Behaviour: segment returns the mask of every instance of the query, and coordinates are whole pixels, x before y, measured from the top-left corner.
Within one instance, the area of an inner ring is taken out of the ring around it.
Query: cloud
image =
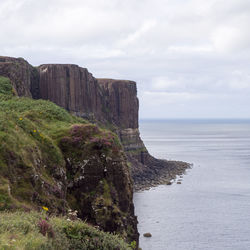
[[[205,46],[207,45],[201,46],[187,46],[183,45],[185,46],[169,46],[168,49],[169,52],[178,53],[202,53],[213,52],[213,47],[211,46]]]
[[[152,20],[147,20],[149,21],[144,22],[141,27],[134,32],[128,35],[127,38],[124,39],[119,42],[119,45],[123,47],[124,46],[135,43],[138,40],[142,38],[142,36],[152,29],[156,24],[156,21]]]
[[[174,0],[147,0],[139,1],[129,0],[125,1],[117,0],[55,0],[51,1],[21,0],[1,0],[0,5],[1,36],[0,43],[0,54],[27,58],[32,64],[37,65],[44,63],[72,63],[87,67],[96,77],[110,77],[136,80],[138,84],[138,93],[141,100],[141,117],[193,116],[200,117],[205,115],[221,117],[238,116],[250,117],[250,112],[246,109],[250,104],[250,90],[249,86],[250,78],[250,37],[247,26],[250,22],[250,0]],[[169,112],[165,112],[167,105]],[[170,113],[170,105],[173,109]]]
[[[215,49],[220,52],[233,52],[235,51],[249,49],[250,47],[249,43],[250,41],[250,37],[248,33],[248,29],[245,24],[238,23],[240,24],[233,26],[221,26],[215,29],[215,30],[212,35],[212,39]]]

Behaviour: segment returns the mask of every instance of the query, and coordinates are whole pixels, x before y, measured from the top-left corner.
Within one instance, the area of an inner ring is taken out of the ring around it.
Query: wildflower
[[[51,225],[50,224],[49,225],[47,221],[39,219],[41,220],[38,222],[38,226],[40,230],[39,230],[42,235],[45,236],[47,235],[49,238],[54,238],[55,234],[53,229]]]
[[[33,130],[34,133],[38,132],[36,131],[38,130]]]
[[[42,206],[43,210],[48,211],[48,208],[44,206],[43,207]]]
[[[24,119],[21,117],[18,119],[21,121]]]

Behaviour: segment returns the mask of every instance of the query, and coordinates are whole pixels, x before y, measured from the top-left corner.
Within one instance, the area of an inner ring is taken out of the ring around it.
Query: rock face
[[[139,104],[137,96],[137,92],[136,83],[132,81],[125,80],[103,79],[98,79],[98,83],[103,90],[103,95],[105,99],[105,105],[107,116],[108,121],[116,125],[120,129],[124,129],[128,128],[137,129],[138,127],[138,116]]]
[[[6,77],[8,77],[11,81],[18,95],[21,96],[32,97],[32,92],[34,93],[34,97],[39,97],[38,94],[38,89],[39,78],[38,71],[22,58],[16,58],[6,57],[0,56],[0,75]]]
[[[97,79],[92,76],[86,68],[82,68],[76,65],[66,64],[45,64],[38,67],[40,79],[39,85],[40,93],[40,98],[50,100],[71,112],[81,117],[98,121],[103,123],[107,122],[118,127],[120,129],[132,128],[134,129],[138,128],[138,111],[139,105],[137,95],[136,83],[132,81],[117,80],[109,79]]]
[[[71,112],[81,117],[90,119],[95,117],[98,120],[102,121],[104,118],[103,110],[104,106],[100,87],[98,84],[96,79],[89,73],[87,69],[79,67],[76,65],[67,65],[69,64],[61,65],[50,64],[46,65],[42,65],[38,67],[40,78],[39,86],[40,92],[40,98],[53,101],[53,102]]]
[[[133,187],[129,167],[127,163],[126,158],[118,141],[115,135],[110,132],[100,131],[95,125],[74,125],[71,129],[69,135],[60,139],[60,145],[66,160],[66,168],[70,175],[68,179],[68,195],[67,199],[69,203],[74,209],[78,210],[81,218],[86,218],[92,223],[109,232],[116,232],[132,241],[138,241],[137,225],[137,221],[134,215],[134,206],[132,201],[133,197]]]

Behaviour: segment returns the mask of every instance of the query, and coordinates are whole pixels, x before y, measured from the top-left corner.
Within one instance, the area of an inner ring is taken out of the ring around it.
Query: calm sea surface
[[[162,185],[146,191],[135,193],[134,198],[136,212],[139,221],[140,245],[143,250],[244,250],[250,250],[250,121],[141,121],[140,126],[141,135],[150,153],[155,157],[176,160],[183,160],[194,164],[193,168],[183,177],[182,184],[174,184],[170,186]],[[146,238],[141,235],[146,232],[152,233],[152,238]]]

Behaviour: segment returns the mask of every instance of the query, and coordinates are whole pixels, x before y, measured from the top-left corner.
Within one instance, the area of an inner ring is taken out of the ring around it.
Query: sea
[[[140,124],[141,136],[150,154],[158,158],[185,161],[193,164],[192,168],[188,170],[181,180],[181,185],[176,181],[171,185],[161,185],[144,191],[136,192],[134,196],[135,210],[139,222],[138,227],[140,234],[140,247],[145,250],[250,250],[250,120],[166,120],[162,121],[142,120]],[[151,233],[153,237],[147,238],[142,235],[147,232]]]

